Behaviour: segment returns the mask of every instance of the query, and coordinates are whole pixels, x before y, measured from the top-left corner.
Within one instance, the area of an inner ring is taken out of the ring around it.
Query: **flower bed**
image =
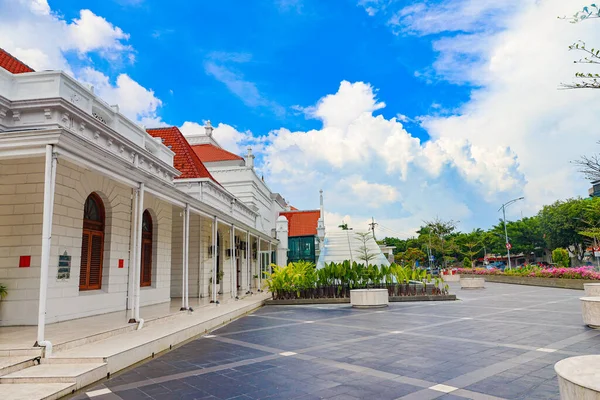
[[[548,268],[546,269],[538,267],[526,267],[522,268],[516,268],[509,270],[502,271],[498,269],[491,269],[489,270],[484,268],[464,269],[460,269],[458,270],[460,274],[476,275],[507,276],[523,277],[542,278],[573,279],[594,280],[600,280],[600,273],[594,271],[592,267],[566,268]]]

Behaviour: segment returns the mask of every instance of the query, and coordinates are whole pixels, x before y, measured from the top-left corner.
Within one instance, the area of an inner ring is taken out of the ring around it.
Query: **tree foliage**
[[[557,248],[552,251],[552,261],[560,267],[564,267],[564,268],[568,267],[570,263],[570,259],[569,254],[567,250],[563,248]]]
[[[401,265],[408,264],[414,267],[417,261],[421,263],[427,259],[427,254],[418,248],[407,248],[406,251],[397,253],[395,255],[395,259],[396,263]]]
[[[558,248],[567,249],[570,255],[582,261],[589,246],[600,245],[600,198],[574,198],[555,202],[545,206],[535,216],[522,218],[516,221],[507,221],[507,233],[512,246],[511,255],[523,254],[526,258],[541,257],[549,254],[551,250]],[[455,221],[450,224],[437,220],[427,222],[416,232],[416,236],[407,239],[389,238],[382,239],[388,245],[395,246],[395,261],[400,264],[414,263],[415,260],[426,261],[429,248],[435,259],[434,265],[448,266],[457,261],[462,265],[466,257],[472,265],[486,254],[506,255],[504,224],[502,220],[487,230],[477,229],[470,232],[457,232]]]
[[[577,72],[575,75],[576,81],[573,83],[560,85],[564,88],[569,89],[600,89],[600,74],[587,72]],[[585,42],[581,40],[569,46],[569,50],[577,52],[582,54],[581,58],[573,62],[579,64],[600,64],[600,49],[592,48],[588,47]],[[590,6],[586,6],[571,17],[563,17],[571,23],[578,23],[589,19],[600,18],[600,8],[595,4],[591,4]]]

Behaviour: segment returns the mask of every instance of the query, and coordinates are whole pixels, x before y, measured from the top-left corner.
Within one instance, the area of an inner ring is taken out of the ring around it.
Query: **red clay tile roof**
[[[177,127],[168,127],[164,128],[146,129],[152,137],[159,137],[163,139],[163,144],[171,148],[172,151],[175,152],[174,163],[174,167],[182,173],[177,179],[209,178],[218,183],[210,173],[192,149],[187,141]]]
[[[284,215],[288,220],[288,237],[301,236],[310,236],[317,235],[317,230],[318,220],[320,216],[320,210],[309,210],[307,211],[296,211],[280,212],[279,215]]]
[[[211,144],[201,144],[192,146],[193,149],[197,156],[204,162],[213,162],[233,160],[243,160],[242,157],[237,155],[218,147]]]
[[[34,70],[1,48],[0,49],[0,67],[14,74],[24,73],[29,72],[35,72]]]

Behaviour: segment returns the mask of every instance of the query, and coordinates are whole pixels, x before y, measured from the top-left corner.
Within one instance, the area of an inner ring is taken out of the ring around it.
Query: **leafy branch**
[[[579,167],[579,172],[583,174],[585,178],[591,181],[595,181],[600,180],[600,155],[596,154],[590,156],[583,155],[580,159],[573,161],[573,165],[574,164]]]
[[[600,74],[594,73],[577,72],[575,75],[576,82],[567,84],[562,84],[559,86],[563,89],[600,89]],[[584,52],[585,56],[573,62],[577,64],[600,64],[600,49],[591,48],[591,50],[586,47],[586,43],[582,41],[578,41],[569,46],[570,51]],[[585,20],[597,18],[600,18],[600,8],[595,4],[591,4],[590,6],[586,6],[571,17],[561,17],[571,23],[578,23]]]
[[[583,7],[583,9],[574,14],[572,17],[558,17],[568,21],[573,24],[578,23],[584,20],[596,18],[600,18],[600,8],[596,4],[592,4],[589,6]]]

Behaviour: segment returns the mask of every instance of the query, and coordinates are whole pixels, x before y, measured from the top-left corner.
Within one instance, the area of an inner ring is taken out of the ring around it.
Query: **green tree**
[[[580,233],[589,230],[591,224],[600,220],[600,198],[591,198],[585,199],[577,198],[557,202],[543,207],[539,214],[541,228],[546,236],[545,238],[548,248],[553,249],[560,247],[569,249],[580,260],[582,259],[586,248],[587,237]]]
[[[463,260],[463,268],[471,268],[473,267],[472,262],[472,260],[467,257],[466,256]]]
[[[427,256],[422,250],[415,248],[409,248],[405,251],[400,253],[395,254],[395,261],[400,264],[404,263],[408,263],[413,267],[417,261],[422,262],[426,260]]]
[[[569,267],[570,261],[570,259],[569,254],[567,250],[563,248],[557,248],[552,251],[552,259],[554,263],[561,267]]]
[[[430,221],[426,221],[427,232],[431,239],[431,247],[439,252],[442,256],[444,269],[445,267],[446,269],[448,262],[453,261],[456,247],[455,240],[456,235],[452,235],[455,233],[457,222],[452,220],[445,221],[437,217]]]
[[[517,254],[522,253],[526,255],[533,253],[539,256],[543,254],[543,251],[546,246],[541,224],[540,217],[536,216],[532,217],[527,217],[517,221],[507,221],[507,231],[510,242],[512,246],[511,253]],[[498,224],[493,227],[490,231],[491,247],[492,251],[496,253],[506,253],[504,223],[501,219]]]

